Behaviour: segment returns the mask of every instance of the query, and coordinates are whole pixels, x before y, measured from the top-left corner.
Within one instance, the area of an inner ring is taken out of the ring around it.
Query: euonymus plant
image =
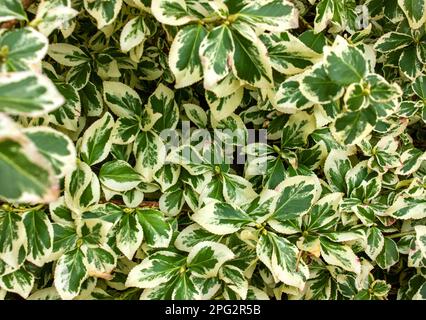
[[[293,299],[426,299],[426,0],[0,0],[0,299]]]

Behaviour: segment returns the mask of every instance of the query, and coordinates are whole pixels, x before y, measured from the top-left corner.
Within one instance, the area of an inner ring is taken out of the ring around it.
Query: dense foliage
[[[426,0],[160,0],[0,0],[0,298],[65,299],[426,299]]]

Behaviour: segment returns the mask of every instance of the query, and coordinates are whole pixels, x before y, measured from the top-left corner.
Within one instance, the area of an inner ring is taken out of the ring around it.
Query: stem
[[[399,238],[400,238],[407,235],[415,235],[415,231],[405,231],[407,232],[402,232],[394,234],[387,236],[386,237],[390,239]]]

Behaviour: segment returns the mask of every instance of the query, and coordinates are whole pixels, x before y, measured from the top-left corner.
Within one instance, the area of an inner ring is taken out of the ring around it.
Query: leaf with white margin
[[[100,170],[99,175],[100,182],[108,188],[118,192],[128,191],[137,187],[141,181],[141,177],[126,161],[120,160],[115,160],[103,164]]]
[[[368,64],[362,52],[358,49],[348,44],[347,40],[338,35],[332,47],[326,47],[325,52],[325,69],[329,76],[336,84],[344,86],[354,83],[356,83],[363,79],[368,70]]]
[[[85,263],[85,259],[84,254],[81,249],[77,248],[62,255],[57,262],[54,273],[54,285],[62,299],[66,300],[70,300],[76,297],[79,293],[81,289],[83,283],[89,275]]]
[[[302,72],[314,64],[321,61],[323,57],[322,55],[314,51],[295,36],[288,32],[282,32],[284,33],[276,34],[262,35],[261,39],[265,44],[268,50],[268,55],[270,59],[272,67],[279,72],[286,75],[295,75]]]
[[[342,244],[333,242],[328,239],[324,237],[320,237],[321,251],[321,255],[324,260],[329,264],[338,266],[348,271],[357,273],[357,274],[361,272],[361,268],[360,259],[357,257],[349,246]]]
[[[42,211],[37,211],[33,210],[26,213],[23,217],[23,224],[24,222],[27,238],[27,260],[40,267],[50,260],[49,259],[53,248],[53,239],[54,235],[53,231],[53,227],[46,213]]]
[[[226,283],[229,288],[238,294],[241,298],[245,300],[247,296],[248,286],[248,282],[242,270],[235,266],[231,265],[224,265],[219,271],[219,278]]]
[[[11,273],[4,275],[0,277],[0,287],[6,290],[6,291],[15,293],[19,294],[22,298],[26,299],[28,297],[32,290],[35,282],[35,278],[33,274],[28,271],[23,267]]]
[[[104,160],[108,155],[111,149],[112,143],[110,138],[114,125],[114,120],[110,113],[106,112],[103,117],[93,123],[84,133],[82,137],[81,144],[80,153],[83,160],[90,166],[98,163]]]
[[[145,24],[143,16],[139,16],[128,21],[121,31],[120,38],[120,47],[123,52],[127,52],[129,51],[138,45],[144,42],[146,36],[149,32]]]
[[[340,216],[338,209],[345,193],[337,192],[334,193],[330,193],[324,196],[319,200],[315,204],[311,209],[304,222],[305,227],[307,231],[317,231],[317,232],[334,229],[335,225],[339,222]]]
[[[371,105],[367,108],[356,111],[344,113],[339,116],[332,125],[330,129],[335,139],[342,144],[347,145],[352,145],[360,143],[363,140],[370,134],[377,122],[377,114],[374,105]]]
[[[193,247],[189,253],[187,259],[187,265],[192,274],[200,277],[207,278],[211,278],[216,276],[221,266],[226,262],[234,258],[234,254],[226,245],[219,243],[208,241],[202,241]]]
[[[232,68],[234,75],[241,81],[258,88],[268,88],[273,85],[272,68],[267,53],[267,49],[254,32],[247,24],[237,23],[232,24],[232,37],[234,44],[234,50]]]
[[[399,175],[407,176],[417,171],[420,167],[422,163],[422,162],[426,160],[426,152],[422,152],[422,151],[416,148],[410,148],[402,153],[400,157],[400,161],[401,165],[396,168],[395,173]]]
[[[196,125],[200,128],[206,128],[208,121],[207,115],[205,111],[199,106],[194,104],[186,103],[182,105],[188,118]]]
[[[310,108],[315,104],[304,97],[300,90],[300,84],[301,76],[294,76],[281,83],[276,94],[274,103],[274,107],[279,111],[285,113],[291,114],[295,113],[300,110],[304,110]]]
[[[301,258],[297,264],[299,251],[296,246],[286,239],[276,235],[269,231],[267,234],[262,234],[257,245],[256,251],[258,257],[266,266],[270,270],[275,281],[280,281],[287,285],[296,287],[301,290],[304,288],[305,284],[309,277],[309,269]]]
[[[346,193],[346,182],[345,178],[346,174],[352,167],[350,160],[346,151],[338,150],[332,150],[329,154],[325,162],[324,167],[324,173],[329,184],[333,191]]]
[[[374,261],[383,249],[384,245],[385,239],[381,231],[376,227],[370,227],[367,232],[367,246],[365,250],[366,254]]]
[[[165,145],[159,136],[155,133],[151,131],[145,132],[141,131],[138,135],[134,143],[133,152],[136,157],[136,163],[135,170],[140,173],[144,182],[152,182],[154,179],[154,175],[163,165],[165,161],[166,153]]]
[[[226,201],[235,205],[236,206],[240,206],[249,202],[256,198],[257,194],[253,189],[253,185],[249,181],[242,177],[232,174],[226,173],[222,173],[223,181],[223,195]]]
[[[386,214],[394,218],[403,220],[414,219],[416,220],[426,218],[426,200],[419,197],[411,197],[408,195],[400,195],[396,200],[386,211]]]
[[[4,181],[8,181],[8,183],[0,183],[0,197],[5,200],[16,203],[46,203],[54,200],[58,197],[59,187],[58,182],[49,163],[39,152],[36,147],[16,126],[11,119],[0,113],[0,175]]]
[[[199,52],[200,60],[202,65],[204,78],[204,87],[208,90],[215,86],[228,75],[231,70],[230,62],[232,61],[232,57],[234,53],[234,45],[231,31],[227,25],[221,25],[213,29],[205,36],[200,45]]]
[[[13,20],[28,20],[26,13],[24,9],[20,0],[3,0],[1,4],[0,5],[0,23],[3,22]]]
[[[59,1],[43,1],[38,5],[37,10],[36,16],[34,21],[37,21],[37,29],[43,34],[47,37],[56,29],[61,28],[64,34],[67,32],[63,31],[70,25],[69,22],[71,19],[77,16],[79,12],[71,7],[71,3],[67,2],[68,5],[64,5],[63,0],[62,3]],[[71,27],[71,31],[73,30]]]
[[[181,251],[190,252],[192,248],[198,243],[202,241],[211,241],[215,242],[219,240],[220,236],[212,234],[204,229],[198,224],[195,223],[190,225],[181,231],[179,233],[174,243],[174,246]]]
[[[200,290],[197,286],[194,281],[195,277],[187,273],[181,273],[176,279],[171,286],[173,289],[170,299],[177,300],[201,300],[201,295]]]
[[[88,83],[89,82],[92,70],[90,63],[84,63],[82,64],[81,64],[71,68],[66,75],[66,79],[65,77],[66,82],[79,91],[83,89]]]
[[[72,131],[79,131],[79,121],[81,118],[82,109],[81,111],[81,103],[79,94],[78,90],[69,84],[63,83],[56,83],[56,86],[60,94],[65,98],[65,103],[59,108],[49,113],[49,118],[51,123],[56,125],[59,127]]]
[[[116,241],[118,249],[130,260],[132,260],[134,255],[139,247],[141,246],[143,239],[143,230],[134,214],[124,214],[121,219],[118,228],[116,236]]]
[[[93,177],[93,173],[89,165],[82,161],[78,161],[76,167],[74,171],[65,176],[65,191],[64,193],[66,206],[73,210],[79,209],[80,205],[80,200],[83,196],[84,192],[90,187]]]
[[[408,20],[409,24],[412,29],[418,29],[424,25],[426,21],[426,2],[423,0],[398,0],[398,4],[406,16]]]
[[[376,261],[378,265],[381,269],[388,269],[399,261],[399,255],[398,248],[396,244],[393,240],[389,238],[385,238],[384,240],[384,244],[383,249],[379,254],[376,259]]]
[[[176,81],[175,88],[181,88],[189,86],[201,80],[202,78],[202,67],[199,54],[200,45],[207,33],[206,29],[200,24],[192,24],[194,25],[189,25],[180,30],[175,37],[170,49],[169,58],[169,66],[175,77]]]
[[[198,18],[192,16],[187,7],[186,0],[157,0],[151,2],[151,11],[154,16],[160,23],[168,25],[176,26],[180,26],[188,23],[189,22],[198,20]]]
[[[65,66],[72,67],[76,66],[83,63],[90,61],[90,58],[79,48],[73,45],[65,43],[52,43],[54,44],[49,44],[48,55],[54,60],[60,64]]]
[[[222,235],[231,234],[236,232],[246,225],[253,222],[253,219],[242,210],[234,208],[229,204],[217,201],[210,201],[203,207],[197,210],[191,217],[191,219],[210,232],[217,235]]]
[[[404,48],[412,44],[413,40],[411,36],[404,33],[394,32],[387,33],[377,40],[374,47],[378,52],[384,53],[388,53],[396,51]]]
[[[155,248],[163,248],[168,247],[170,242],[172,238],[173,232],[171,224],[166,220],[162,212],[154,209],[147,209],[136,209],[137,217],[139,222],[142,227],[145,241],[148,246]]]
[[[426,258],[426,226],[418,225],[414,227],[416,234],[416,244],[420,249],[424,258]]]
[[[316,130],[316,124],[315,117],[303,111],[300,111],[290,116],[288,120],[284,126],[282,130],[281,143],[281,148],[292,148],[303,147],[307,142],[308,136]]]
[[[64,103],[64,99],[58,91],[53,83],[46,76],[34,73],[30,71],[24,71],[22,72],[4,73],[0,75],[0,112],[5,112],[12,115],[41,116],[60,107]]]
[[[9,211],[4,211],[0,210],[0,259],[12,267],[17,268],[24,262],[27,249],[27,238],[24,224],[21,216],[16,213]]]
[[[126,206],[130,208],[134,208],[140,206],[144,198],[144,193],[140,190],[136,188],[126,192],[122,195],[123,201]]]
[[[216,96],[213,92],[205,90],[205,96],[213,117],[218,121],[225,119],[234,113],[234,112],[240,105],[243,99],[244,95],[244,87],[239,87],[235,92],[225,97],[220,98]]]
[[[174,98],[174,91],[164,85],[160,83],[154,92],[149,98],[148,102],[144,110],[152,110],[153,115],[148,115],[152,118],[150,121],[153,127],[156,131],[160,133],[166,129],[176,129],[177,125],[179,121],[179,109],[177,104]],[[148,127],[143,126],[145,131],[152,129],[149,125]]]
[[[319,199],[322,189],[319,180],[316,176],[295,176],[286,179],[275,188],[278,193],[275,210],[270,219],[281,221],[289,220],[300,217],[307,213],[313,204]]]
[[[173,186],[166,191],[162,194],[159,200],[159,207],[161,211],[166,213],[167,215],[174,216],[178,215],[181,211],[183,206],[185,203],[184,193],[184,189],[183,189],[178,186]]]
[[[294,29],[298,27],[298,11],[292,2],[284,0],[265,0],[267,1],[255,2],[248,2],[238,13],[238,21],[243,21],[252,25],[256,28],[277,33],[279,32],[283,32],[289,29]]]
[[[111,274],[117,263],[117,259],[116,255],[109,247],[105,245],[103,246],[83,245],[80,250],[84,253],[87,271],[89,276],[91,276],[108,280],[110,280],[114,277]]]
[[[36,66],[46,55],[48,47],[48,39],[42,34],[31,28],[24,28],[22,29],[18,29],[5,33],[0,36],[0,48],[7,48],[8,51],[4,62],[2,63],[6,65],[6,69],[12,71],[23,71],[29,69],[32,65]]]
[[[335,83],[329,76],[323,64],[317,64],[311,69],[302,74],[303,76],[300,83],[300,90],[303,95],[304,96],[313,103],[324,104],[330,103],[342,97],[345,91],[343,87]]]
[[[67,136],[60,132],[47,127],[33,127],[24,129],[23,131],[28,138],[32,141],[39,151],[50,163],[54,171],[57,178],[61,178],[74,170],[76,166],[76,151],[73,142]]]
[[[97,28],[100,29],[112,23],[117,17],[121,9],[122,5],[122,0],[111,0],[107,1],[99,0],[84,0],[84,6],[87,11],[97,22]]]
[[[151,288],[155,288],[162,284],[167,282],[179,274],[179,271],[186,261],[186,257],[174,252],[168,251],[158,251],[146,258],[129,272],[126,282],[126,287]]]
[[[103,86],[104,90],[103,91],[104,100],[109,108],[113,113],[119,117],[128,118],[132,118],[139,117],[142,112],[142,103],[140,98],[136,91],[124,84],[120,82],[104,81]]]

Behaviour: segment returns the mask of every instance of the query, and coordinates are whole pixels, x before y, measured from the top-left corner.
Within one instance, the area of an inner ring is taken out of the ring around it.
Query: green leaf
[[[60,107],[64,103],[64,99],[50,80],[46,76],[34,73],[30,71],[22,71],[24,72],[2,73],[0,76],[0,112],[5,112],[14,115],[41,116]]]
[[[338,266],[348,271],[357,273],[358,275],[361,271],[361,266],[360,259],[355,255],[350,247],[346,245],[338,243],[333,242],[328,239],[324,237],[320,237],[321,251],[321,255],[324,260],[329,264]]]
[[[325,68],[323,64],[318,64],[310,70],[303,75],[300,86],[300,91],[306,98],[312,102],[321,104],[325,104],[330,103],[338,99],[343,96],[344,92],[344,88],[334,82],[330,77]]]
[[[130,260],[132,259],[135,253],[142,243],[143,237],[143,232],[142,228],[134,214],[124,214],[121,219],[119,225],[116,237],[117,237],[117,246],[122,253]]]
[[[127,162],[120,160],[114,160],[116,161],[111,161],[104,164],[103,165],[99,173],[99,178],[101,183],[108,188],[112,190],[121,192],[128,191],[137,187],[141,181],[141,177]]]
[[[324,167],[324,172],[331,189],[337,192],[346,192],[346,182],[345,178],[346,174],[352,167],[351,163],[348,157],[346,152],[339,150],[332,150],[329,154],[325,162]]]
[[[62,83],[58,83],[56,86],[60,93],[65,99],[65,103],[59,108],[49,113],[51,123],[68,130],[74,131],[78,131],[79,122],[81,114],[81,103],[79,95],[77,89],[70,85]]]
[[[212,201],[205,206],[195,212],[192,216],[191,219],[213,234],[222,235],[230,234],[236,232],[244,226],[254,221],[252,218],[241,210],[233,208],[230,204]]]
[[[377,255],[376,261],[379,267],[383,269],[388,269],[399,261],[399,254],[396,243],[391,239],[387,238],[384,239],[384,244],[383,249],[378,256]]]
[[[200,24],[193,24],[185,27],[178,32],[170,48],[169,61],[170,68],[176,79],[175,88],[181,88],[189,86],[197,82],[202,79],[202,67],[199,54],[200,46],[207,33],[206,29]]]
[[[281,148],[293,148],[302,147],[306,145],[309,135],[314,132],[316,128],[316,124],[315,117],[305,112],[301,111],[294,114],[290,116],[282,131],[281,142]]]
[[[149,98],[147,106],[148,109],[151,109],[154,114],[154,118],[151,122],[155,130],[161,134],[162,130],[169,129],[175,129],[179,121],[179,109],[175,100],[174,99],[174,92],[169,88],[162,84],[159,84],[155,91]],[[148,131],[148,128],[143,129]]]
[[[88,276],[88,272],[85,264],[85,260],[83,252],[79,248],[68,252],[61,256],[57,262],[54,273],[54,283],[55,287],[62,299],[66,300],[70,300],[76,297],[79,293],[81,289],[82,285],[84,281]]]
[[[365,251],[370,258],[374,261],[383,249],[385,240],[381,231],[376,227],[372,227],[368,229],[367,234],[367,247]]]
[[[345,86],[350,84],[359,82],[366,74],[368,70],[368,64],[362,52],[356,48],[349,45],[347,41],[338,35],[333,45],[325,54],[325,68],[331,80],[340,85]]]
[[[234,23],[231,30],[234,44],[234,52],[232,62],[232,69],[235,76],[244,83],[260,88],[266,88],[271,87],[273,82],[272,75],[272,69],[269,61],[267,57],[267,49],[257,36],[254,31],[245,24],[238,23]]]
[[[105,279],[109,280],[113,278],[111,274],[117,263],[115,254],[109,247],[105,246],[99,246],[85,245],[81,247],[81,249],[85,256],[86,261],[85,265],[86,265],[88,275]]]
[[[27,20],[27,16],[25,11],[20,0],[4,0],[0,5],[0,22],[10,21],[15,19],[20,20]]]
[[[151,288],[155,288],[162,284],[167,282],[179,274],[179,271],[186,261],[186,257],[171,251],[159,251],[146,258],[138,265],[131,270],[126,281],[126,287]]]
[[[104,160],[108,155],[110,151],[112,143],[110,138],[114,124],[114,120],[112,116],[107,111],[103,117],[93,123],[85,132],[82,138],[80,152],[82,159],[89,165],[93,165],[98,163]]]
[[[84,0],[84,6],[88,13],[97,21],[97,26],[99,30],[106,26],[112,23],[117,17],[121,9],[122,5],[122,0],[111,0],[107,1],[97,0]]]
[[[76,151],[73,142],[65,135],[53,129],[45,127],[34,127],[32,128],[28,128],[24,130],[25,135],[28,137],[37,148],[41,155],[42,155],[48,160],[52,167],[57,178],[61,178],[73,171],[76,165]]]
[[[134,144],[133,151],[136,157],[136,163],[135,170],[141,174],[143,181],[148,183],[153,181],[154,175],[164,164],[166,152],[165,147],[163,142],[158,135],[153,132],[149,131],[150,132],[142,132],[138,135]]]
[[[258,257],[266,266],[270,270],[275,281],[280,281],[287,285],[296,287],[301,290],[304,286],[309,277],[309,270],[305,263],[301,260],[297,263],[298,259],[297,258],[299,251],[295,245],[283,238],[278,236],[269,231],[266,235],[262,234],[257,245],[256,251]]]
[[[180,251],[190,252],[193,247],[198,243],[202,241],[212,241],[214,242],[219,240],[220,236],[211,233],[207,231],[197,224],[191,224],[180,232],[176,238],[174,245],[177,249],[182,250]]]
[[[46,55],[48,47],[48,39],[40,33],[31,28],[22,28],[24,29],[19,29],[8,32],[0,36],[0,47],[7,51],[6,59],[3,61],[8,71],[21,71],[28,70],[30,65],[37,65]]]
[[[207,90],[211,89],[215,86],[228,75],[231,69],[230,62],[234,53],[234,44],[231,31],[227,25],[221,25],[210,31],[207,36],[205,36],[200,45],[199,52],[200,60],[203,68],[204,82],[204,86]]]
[[[191,273],[199,277],[206,278],[211,278],[216,276],[221,266],[226,262],[234,258],[233,252],[226,246],[222,244],[208,241],[202,241],[193,247],[189,253],[187,259],[187,265]]]
[[[275,188],[278,193],[274,213],[271,218],[278,221],[285,221],[301,217],[308,212],[313,203],[317,201],[321,193],[321,186],[317,176],[295,176],[286,179]]]
[[[49,44],[48,55],[57,62],[62,65],[70,67],[73,67],[89,61],[90,59],[81,49],[73,45],[65,43],[53,43]]]
[[[408,20],[409,24],[412,29],[418,29],[423,26],[426,21],[426,5],[425,1],[421,0],[398,0],[398,4],[406,16]]]
[[[142,110],[142,103],[140,98],[136,91],[132,89],[128,86],[124,84],[119,82],[105,81],[103,84],[104,99],[106,103],[112,112],[119,117],[127,118],[131,118],[140,117]]]
[[[53,246],[53,239],[54,235],[53,231],[53,227],[46,213],[41,211],[30,211],[24,215],[23,220],[25,227],[27,238],[27,243],[28,253],[27,260],[40,267],[49,261]]]
[[[13,212],[0,211],[0,259],[14,268],[18,268],[23,262],[25,258],[27,249],[27,238],[24,224],[21,217],[17,214]]]
[[[413,40],[411,36],[404,33],[394,32],[389,32],[384,35],[376,42],[375,47],[376,50],[382,53],[388,53],[396,51],[405,48],[411,44],[412,44]]]
[[[26,299],[29,295],[34,287],[35,279],[34,275],[26,270],[23,266],[21,268],[13,272],[6,275],[0,277],[0,287],[5,289],[6,291],[13,292],[19,294],[22,298]]]
[[[145,241],[148,245],[154,248],[164,248],[168,246],[172,238],[173,231],[171,225],[165,220],[164,215],[160,211],[152,209],[137,209],[137,215],[139,223],[142,227]]]
[[[257,28],[274,32],[281,32],[298,27],[298,13],[296,7],[290,1],[276,0],[269,0],[261,3],[249,3],[242,8],[238,13],[238,20],[240,20],[249,23]]]
[[[120,47],[123,52],[127,52],[140,44],[144,42],[146,37],[149,32],[142,16],[129,20],[123,28],[120,35]]]
[[[167,25],[178,26],[186,24],[189,22],[198,20],[197,18],[191,15],[188,8],[185,0],[160,0],[156,1],[152,1],[151,8],[152,13],[159,22]]]
[[[48,202],[53,201],[57,198],[59,190],[58,182],[49,163],[39,152],[36,147],[15,125],[10,119],[0,114],[0,175],[5,183],[0,183],[0,198],[17,203],[25,203]]]

